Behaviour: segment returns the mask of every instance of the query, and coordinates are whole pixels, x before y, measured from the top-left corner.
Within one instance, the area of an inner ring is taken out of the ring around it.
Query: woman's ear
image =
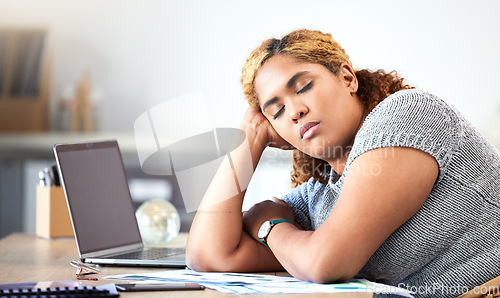
[[[346,85],[349,90],[352,94],[356,93],[358,88],[358,81],[354,71],[351,66],[345,63],[343,63],[340,68],[339,76],[343,81]]]

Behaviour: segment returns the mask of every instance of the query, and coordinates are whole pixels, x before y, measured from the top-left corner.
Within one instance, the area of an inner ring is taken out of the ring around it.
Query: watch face
[[[271,225],[270,221],[267,221],[263,223],[258,232],[258,237],[261,238],[265,238],[269,232]]]

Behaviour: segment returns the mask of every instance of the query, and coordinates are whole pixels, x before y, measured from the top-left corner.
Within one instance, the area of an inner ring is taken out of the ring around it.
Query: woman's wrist
[[[267,134],[267,133],[263,132],[258,126],[252,125],[253,126],[245,125],[241,125],[240,128],[245,133],[248,144],[249,145],[253,156],[255,152],[256,153],[260,155],[268,145],[269,141]]]

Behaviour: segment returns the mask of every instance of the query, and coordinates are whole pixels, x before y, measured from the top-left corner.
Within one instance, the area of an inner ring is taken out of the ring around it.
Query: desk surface
[[[76,280],[75,269],[69,264],[71,260],[78,260],[78,255],[74,239],[62,239],[48,240],[39,238],[33,235],[14,233],[0,240],[0,283],[11,283],[64,280]],[[202,291],[152,292],[128,293],[119,294],[125,297],[131,296],[142,297],[178,297],[182,298],[197,297],[239,297],[236,295],[224,294],[207,289]],[[145,272],[152,272],[166,270],[168,269],[162,268],[107,267],[99,267],[101,271],[101,276]],[[353,297],[370,297],[374,295],[367,293],[352,293],[348,294],[316,294],[300,295],[300,297]],[[90,286],[110,283],[114,280],[99,279],[99,281],[81,281]],[[182,234],[170,244],[176,247],[186,242],[186,234]],[[256,295],[244,296],[249,298],[268,297],[283,297],[288,295]],[[287,273],[275,273],[282,276]]]

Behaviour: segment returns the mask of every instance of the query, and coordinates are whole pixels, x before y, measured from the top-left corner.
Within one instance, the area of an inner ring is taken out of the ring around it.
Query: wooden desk
[[[0,240],[0,283],[11,283],[64,280],[76,280],[75,273],[75,268],[70,265],[70,260],[78,260],[78,253],[74,239],[65,239],[47,240],[31,235],[15,233]],[[182,298],[199,297],[242,297],[237,295],[225,294],[207,289],[203,291],[180,291],[125,293],[119,293],[124,297],[178,297]],[[114,267],[106,266],[99,268],[101,272],[100,276],[147,272],[156,272],[168,269],[162,268],[154,268]],[[309,297],[313,298],[326,297],[344,297],[348,298],[367,297],[374,297],[369,293],[353,293],[343,294],[314,294],[300,295],[300,297]],[[99,281],[81,281],[87,285],[92,286],[110,283],[117,281],[99,278]],[[170,244],[176,246],[184,244],[188,235],[182,234]],[[249,295],[244,297],[253,298],[271,297],[276,298],[290,296],[281,294],[275,295]],[[277,275],[286,275],[286,273],[278,272]]]

